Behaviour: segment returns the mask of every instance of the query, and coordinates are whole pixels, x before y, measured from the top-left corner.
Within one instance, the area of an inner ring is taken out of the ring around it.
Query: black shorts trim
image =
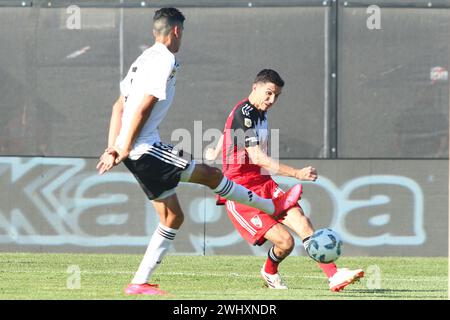
[[[127,159],[123,161],[125,165],[134,176],[149,199],[152,200],[158,198],[164,192],[175,188],[179,183],[181,174],[190,166],[192,158],[191,155],[175,148],[171,144],[155,143],[147,153],[142,155],[139,159],[135,160]]]

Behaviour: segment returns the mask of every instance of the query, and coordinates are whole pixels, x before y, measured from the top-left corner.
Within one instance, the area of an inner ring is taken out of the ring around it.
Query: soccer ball
[[[315,231],[311,237],[308,248],[308,253],[311,258],[318,262],[323,263],[330,263],[335,261],[339,258],[341,254],[341,250],[342,242],[340,236],[336,232],[329,228],[323,228]]]

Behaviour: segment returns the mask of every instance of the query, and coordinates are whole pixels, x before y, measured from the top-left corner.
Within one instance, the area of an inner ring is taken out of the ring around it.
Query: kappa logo
[[[11,191],[0,193],[0,243],[14,246],[37,245],[54,248],[67,245],[88,247],[98,249],[116,246],[136,247],[148,245],[148,240],[158,224],[153,206],[144,199],[140,200],[145,210],[142,220],[133,220],[134,214],[123,209],[130,205],[138,183],[131,174],[111,171],[106,177],[92,173],[91,166],[85,158],[40,158],[0,157],[0,189]],[[321,193],[319,197],[302,200],[302,207],[308,212],[317,205],[316,201],[326,201],[332,204],[329,215],[331,219],[325,223],[338,232],[346,243],[362,248],[369,248],[383,245],[404,247],[421,246],[428,241],[425,216],[426,195],[420,182],[403,175],[370,175],[347,176],[340,186],[334,181],[324,176],[314,182],[304,181]],[[187,205],[192,213],[205,211],[209,214],[202,220],[192,220],[196,223],[221,223],[214,199],[199,196],[190,199]],[[242,239],[239,233],[230,230],[227,235],[208,236],[208,250],[231,247],[240,243]],[[191,232],[189,236],[193,249],[197,253],[204,253],[205,235]],[[134,235],[127,234],[134,223],[140,221],[146,227]],[[276,176],[276,183],[289,187],[293,184],[292,178]],[[255,228],[262,224],[256,216],[248,224]],[[10,194],[18,195],[17,201],[9,201]],[[90,221],[90,229],[85,229],[84,221]],[[394,203],[399,205],[400,211],[394,210]],[[398,215],[405,216],[404,220],[395,219]],[[282,194],[277,189],[272,197]],[[347,223],[356,219],[359,224]],[[360,234],[360,228],[364,229],[366,234]],[[374,192],[370,191],[373,185],[377,187]],[[97,218],[91,219],[94,214]]]
[[[258,228],[261,228],[262,226],[262,222],[259,216],[257,215],[255,215],[255,216],[251,218],[251,221],[254,226]]]

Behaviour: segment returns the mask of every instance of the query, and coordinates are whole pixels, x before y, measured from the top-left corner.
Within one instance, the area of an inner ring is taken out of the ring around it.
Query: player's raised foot
[[[278,197],[273,199],[274,206],[276,211],[272,214],[275,216],[285,212],[286,211],[292,207],[296,205],[300,198],[302,193],[302,186],[301,184],[297,184],[291,188],[286,192]]]
[[[283,282],[281,277],[278,273],[274,274],[270,274],[265,272],[265,266],[264,264],[260,271],[262,277],[265,282],[266,286],[270,289],[288,289],[288,288]]]
[[[159,289],[159,285],[155,284],[129,284],[124,290],[126,294],[131,295],[136,295],[140,294],[145,295],[164,295],[168,294],[164,291]]]
[[[364,276],[364,270],[360,269],[351,270],[347,268],[338,268],[336,273],[329,279],[329,284],[330,290],[334,292],[338,292],[342,290],[348,285],[353,283],[357,281]]]

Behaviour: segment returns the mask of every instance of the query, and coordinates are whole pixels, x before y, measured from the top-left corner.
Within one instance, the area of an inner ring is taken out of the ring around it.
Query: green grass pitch
[[[170,296],[125,296],[123,289],[131,279],[143,255],[109,254],[0,253],[0,300],[19,299],[38,299],[42,300],[65,299],[109,299],[228,300],[238,299],[243,300],[356,300],[381,299],[408,300],[412,299],[433,300],[448,299],[448,259],[444,257],[436,258],[426,257],[342,257],[337,261],[338,267],[363,268],[367,273],[360,282],[350,285],[342,292],[334,293],[330,291],[324,274],[311,259],[304,257],[289,257],[281,264],[280,271],[290,290],[270,290],[263,287],[263,282],[258,273],[266,257],[248,256],[189,256],[171,255],[167,256],[151,280],[160,284],[162,289],[170,293]]]

